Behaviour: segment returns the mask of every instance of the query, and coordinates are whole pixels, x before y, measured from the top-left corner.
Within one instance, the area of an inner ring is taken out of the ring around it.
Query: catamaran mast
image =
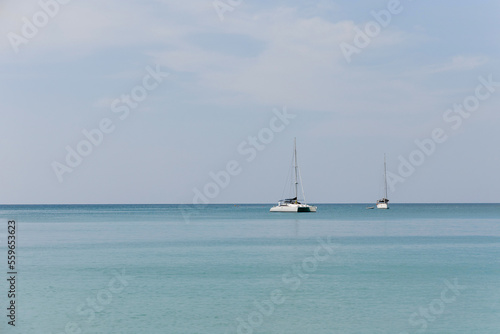
[[[384,153],[384,173],[385,189],[385,199],[387,199],[387,184],[386,167],[386,156]]]
[[[294,160],[295,178],[295,197],[297,203],[298,197],[298,168],[297,161],[296,142],[296,138],[294,138]]]

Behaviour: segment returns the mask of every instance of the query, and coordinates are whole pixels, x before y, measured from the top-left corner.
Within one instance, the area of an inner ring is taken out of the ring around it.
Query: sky
[[[500,49],[499,2],[398,0],[369,1],[157,0],[62,0],[24,1],[5,0],[0,3],[0,204],[130,203],[273,203],[287,195],[283,194],[293,150],[293,139],[297,138],[298,162],[308,203],[373,203],[384,194],[384,154],[386,155],[390,203],[411,203],[500,202]]]

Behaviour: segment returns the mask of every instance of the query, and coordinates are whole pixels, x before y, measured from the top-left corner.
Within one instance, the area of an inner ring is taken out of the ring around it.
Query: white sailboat
[[[298,201],[298,190],[299,178],[302,192],[302,198],[305,200],[304,192],[302,186],[302,182],[297,162],[296,139],[294,139],[294,156],[293,154],[295,180],[294,185],[295,193],[295,197],[286,199],[278,201],[278,205],[274,206],[269,210],[272,212],[316,212],[317,207],[302,203]]]
[[[385,197],[382,197],[384,198],[378,200],[376,205],[378,209],[389,209],[389,205],[388,204],[389,200],[386,198],[388,197],[387,192],[387,182],[386,163],[386,158],[384,153],[384,175],[385,193]]]

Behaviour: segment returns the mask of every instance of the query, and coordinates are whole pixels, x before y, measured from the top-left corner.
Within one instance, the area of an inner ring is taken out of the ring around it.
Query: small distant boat
[[[371,206],[373,207],[366,207],[366,209],[374,209],[376,207]]]
[[[386,158],[384,153],[384,175],[385,193],[385,197],[384,197],[381,199],[377,200],[376,207],[379,209],[389,209],[389,205],[388,204],[389,200],[387,198],[387,182],[386,163]]]
[[[270,212],[316,212],[317,207],[302,203],[298,201],[298,190],[299,178],[302,192],[302,197],[305,203],[305,199],[304,192],[302,186],[302,182],[297,162],[296,139],[294,139],[294,153],[293,155],[295,180],[294,184],[295,192],[295,197],[286,199],[278,201],[278,205],[274,206],[270,209]]]

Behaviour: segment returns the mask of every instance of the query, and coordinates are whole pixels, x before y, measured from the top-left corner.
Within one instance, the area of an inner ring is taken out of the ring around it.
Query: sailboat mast
[[[386,156],[384,153],[384,174],[385,190],[385,197],[387,200],[387,184],[386,167]]]
[[[295,178],[295,196],[297,202],[298,196],[298,169],[297,160],[296,143],[296,138],[294,138],[294,160]]]

